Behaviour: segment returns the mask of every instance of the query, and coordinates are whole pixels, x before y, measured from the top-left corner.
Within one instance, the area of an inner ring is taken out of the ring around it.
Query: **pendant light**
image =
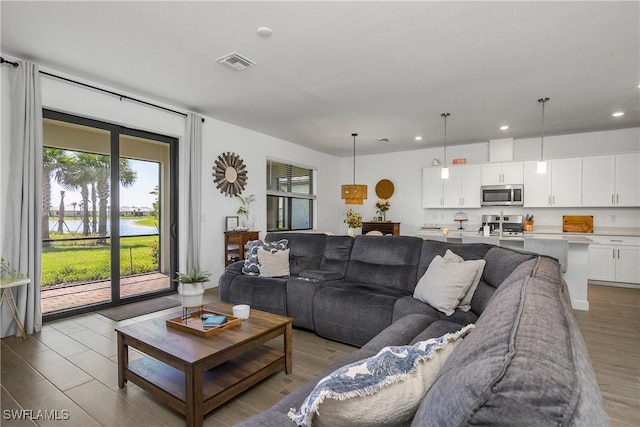
[[[538,99],[538,102],[542,104],[542,109],[541,132],[540,155],[540,159],[537,163],[537,174],[546,174],[547,164],[543,157],[544,143],[544,117],[545,103],[551,99],[548,97]]]
[[[446,152],[447,130],[447,117],[450,116],[450,113],[442,113],[441,116],[444,117],[444,159],[443,166],[441,170],[441,178],[444,179],[448,179],[449,177],[449,168],[447,167]]]
[[[346,205],[353,204],[362,205],[364,199],[367,199],[367,185],[359,184],[355,184],[355,142],[357,133],[352,133],[353,141],[353,184],[348,184],[342,185],[341,190],[341,198],[345,200]]]

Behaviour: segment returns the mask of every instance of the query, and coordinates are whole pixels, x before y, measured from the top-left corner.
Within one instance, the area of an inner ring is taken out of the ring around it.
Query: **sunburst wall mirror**
[[[214,171],[212,174],[217,187],[224,196],[232,197],[242,193],[246,186],[248,173],[244,162],[239,156],[234,153],[227,152],[218,156],[213,167]]]

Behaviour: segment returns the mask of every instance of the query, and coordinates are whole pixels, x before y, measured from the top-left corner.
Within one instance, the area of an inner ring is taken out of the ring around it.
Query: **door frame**
[[[167,237],[169,238],[169,269],[170,287],[164,290],[137,295],[121,299],[120,294],[120,266],[119,251],[111,249],[111,301],[74,308],[60,312],[43,315],[43,321],[49,321],[133,302],[176,293],[177,289],[177,283],[170,279],[175,277],[178,266],[178,202],[178,138],[147,131],[140,130],[107,122],[43,108],[43,118],[106,130],[110,132],[110,152],[111,164],[119,165],[119,161],[112,161],[115,159],[119,160],[121,135],[133,136],[169,144],[169,158],[170,178],[169,189],[172,201],[169,207],[169,232]],[[111,195],[110,212],[111,230],[119,229],[117,221],[119,221],[119,167],[111,167]],[[119,232],[115,235],[110,236],[112,249],[120,246],[120,237]],[[118,277],[114,287],[113,277]],[[158,239],[162,239],[160,233]],[[118,200],[117,204],[112,202]]]

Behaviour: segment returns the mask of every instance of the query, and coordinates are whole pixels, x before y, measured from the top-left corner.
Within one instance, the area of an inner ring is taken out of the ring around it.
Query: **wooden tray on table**
[[[239,326],[241,322],[239,318],[226,314],[214,312],[209,310],[203,309],[190,313],[185,322],[182,316],[180,316],[166,320],[167,326],[174,328],[203,337],[209,337],[213,335],[221,333],[224,330],[235,326]],[[221,315],[226,316],[227,320],[219,326],[207,328],[203,327],[203,321],[200,314]]]

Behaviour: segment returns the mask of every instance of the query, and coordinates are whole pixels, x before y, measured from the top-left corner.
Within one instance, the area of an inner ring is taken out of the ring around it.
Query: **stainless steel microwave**
[[[511,185],[501,185],[481,186],[481,206],[523,206],[523,185],[519,184],[515,184]]]

